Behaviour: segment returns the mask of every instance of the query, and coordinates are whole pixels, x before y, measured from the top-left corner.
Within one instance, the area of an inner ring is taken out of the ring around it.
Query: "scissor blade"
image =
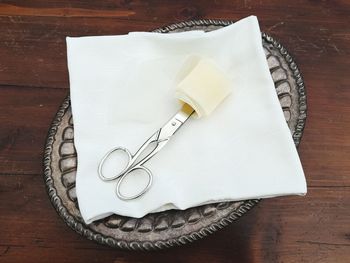
[[[175,134],[175,133],[189,118],[194,112],[194,110],[188,104],[184,104],[180,111],[173,116],[160,130],[158,140],[159,142],[163,140],[168,140],[171,136]]]
[[[178,113],[173,116],[166,124],[152,135],[141,147],[136,153],[133,157],[133,159],[137,159],[150,145],[155,143],[156,147],[152,150],[142,159],[131,166],[131,168],[142,165],[150,159],[162,149],[167,143],[173,134],[181,127],[183,123],[187,121],[189,117],[193,114],[194,110],[190,106],[185,104]]]
[[[181,109],[175,116],[176,118],[177,116],[177,119],[183,123],[187,121],[190,116],[194,113],[194,109],[189,105],[185,103],[184,103]]]

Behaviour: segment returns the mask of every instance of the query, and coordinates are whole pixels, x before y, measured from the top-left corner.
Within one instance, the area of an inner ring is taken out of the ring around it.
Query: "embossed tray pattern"
[[[132,218],[116,215],[86,225],[83,221],[80,214],[75,189],[75,180],[77,163],[76,152],[74,146],[74,128],[71,113],[69,96],[67,97],[59,109],[48,133],[44,159],[44,178],[50,200],[59,214],[69,227],[89,239],[105,245],[124,249],[143,250],[160,249],[191,242],[206,236],[225,226],[239,218],[255,205],[260,200],[249,200],[237,202],[224,202],[196,207],[185,210],[173,210],[147,215],[140,219]],[[301,138],[306,118],[306,95],[303,81],[297,66],[291,56],[283,46],[267,34],[262,33],[262,40],[270,71],[275,84],[276,91],[296,146],[300,143]],[[195,30],[201,30],[210,31],[231,24],[231,21],[213,20],[196,20],[174,24],[154,31],[162,33]]]

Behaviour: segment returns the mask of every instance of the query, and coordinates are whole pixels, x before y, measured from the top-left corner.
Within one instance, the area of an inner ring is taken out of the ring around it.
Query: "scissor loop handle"
[[[132,200],[137,198],[141,196],[148,191],[150,187],[152,184],[153,179],[153,175],[151,171],[147,168],[143,166],[136,166],[125,172],[119,180],[117,184],[116,191],[117,196],[122,200]],[[140,192],[136,194],[131,196],[127,196],[122,194],[120,189],[123,182],[128,175],[131,176],[131,173],[137,170],[141,170],[144,171],[147,175],[148,176],[148,180],[147,184]]]
[[[116,179],[125,174],[132,164],[132,156],[129,150],[123,147],[116,147],[107,152],[101,160],[98,167],[98,173],[100,178],[104,181],[111,181]],[[127,164],[125,168],[120,172],[114,176],[112,177],[107,177],[103,175],[103,166],[108,157],[116,151],[121,151],[127,154],[128,158]]]

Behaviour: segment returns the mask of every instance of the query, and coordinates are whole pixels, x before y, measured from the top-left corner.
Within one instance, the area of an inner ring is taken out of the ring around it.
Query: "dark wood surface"
[[[285,0],[253,1],[134,1],[130,0],[112,1],[64,1],[0,1],[0,262],[200,262],[350,262],[350,1],[289,1]],[[47,196],[42,178],[42,157],[46,134],[52,119],[62,101],[69,91],[66,55],[65,36],[121,34],[131,31],[148,31],[171,23],[198,18],[211,18],[237,20],[251,14],[258,16],[262,30],[280,40],[294,56],[303,74],[307,90],[308,102],[308,117],[306,127],[299,151],[308,183],[308,193],[306,197],[287,197],[264,200],[254,209],[238,221],[209,237],[189,245],[157,252],[134,252],[117,250],[99,245],[85,239],[69,229],[57,215]]]

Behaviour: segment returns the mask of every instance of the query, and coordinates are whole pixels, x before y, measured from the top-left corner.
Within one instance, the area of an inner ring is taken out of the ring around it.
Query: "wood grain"
[[[333,1],[288,1],[284,0],[246,1],[135,1],[129,0],[111,1],[47,1],[41,0],[23,1],[1,1],[0,6],[0,222],[0,262],[71,262],[233,262],[350,262],[350,73],[350,2],[345,0]],[[261,29],[278,39],[286,46],[296,60],[303,74],[308,94],[308,120],[299,151],[309,186],[309,194],[305,197],[288,197],[265,200],[240,220],[212,236],[190,245],[158,252],[140,253],[116,250],[98,245],[81,237],[65,226],[52,207],[47,197],[42,179],[42,153],[48,128],[62,100],[68,93],[69,84],[66,63],[65,36],[126,34],[130,31],[147,31],[179,21],[201,18],[236,20],[254,13],[259,18]]]
[[[1,124],[0,135],[0,175],[30,174],[40,174],[42,171],[42,156],[48,129],[55,114],[60,104],[66,95],[68,91],[59,89],[41,88],[18,87],[12,86],[0,86],[0,120]]]
[[[30,175],[1,176],[2,193],[0,197],[0,210],[7,212],[0,215],[1,237],[0,250],[1,262],[19,262],[24,255],[30,255],[27,262],[37,262],[42,259],[63,262],[69,257],[69,261],[76,261],[87,262],[98,253],[98,261],[105,262],[129,262],[227,262],[234,258],[236,262],[276,262],[280,260],[284,262],[315,262],[336,262],[349,254],[350,232],[348,226],[350,219],[350,196],[348,187],[325,188],[321,187],[310,187],[307,197],[286,197],[265,200],[240,220],[226,228],[205,239],[194,243],[190,245],[158,252],[131,252],[110,249],[96,244],[83,238],[67,228],[51,207],[44,188],[41,174]],[[8,252],[1,255],[1,250]],[[312,259],[306,256],[313,255]]]

